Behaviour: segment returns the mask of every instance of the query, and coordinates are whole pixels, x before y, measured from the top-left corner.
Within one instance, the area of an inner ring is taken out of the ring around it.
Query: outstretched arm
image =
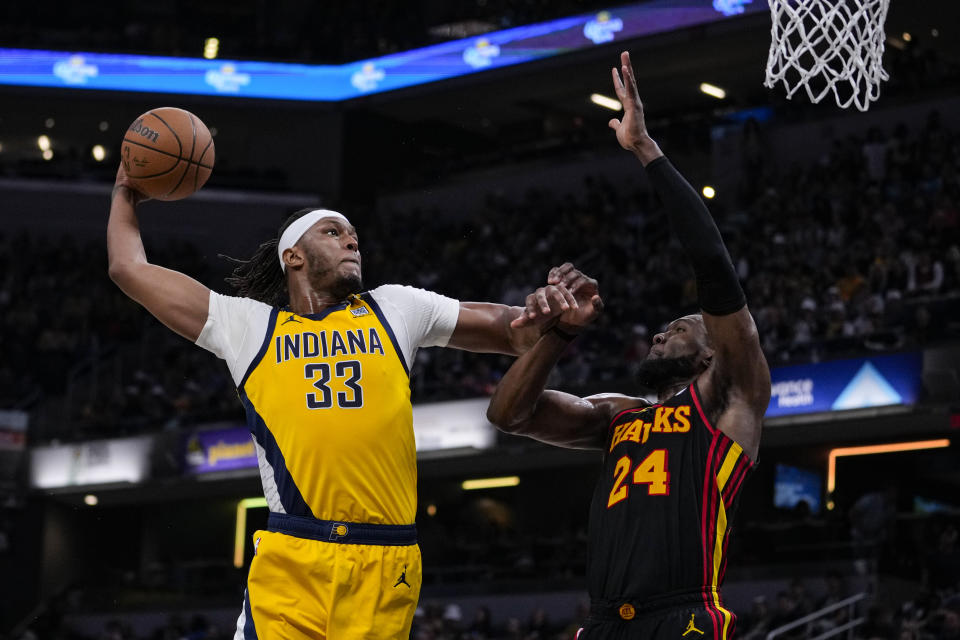
[[[599,448],[603,446],[606,428],[614,408],[632,400],[618,395],[605,395],[582,398],[544,388],[550,373],[570,341],[602,311],[602,304],[594,281],[584,287],[590,287],[591,294],[587,302],[581,305],[575,299],[564,309],[559,322],[541,336],[533,347],[515,362],[501,380],[491,400],[487,413],[488,419],[505,432],[526,436],[551,444],[573,448]],[[541,289],[556,288],[568,296],[565,284],[556,284]]]
[[[714,356],[712,364],[698,381],[705,409],[715,425],[739,443],[753,459],[757,457],[763,416],[771,395],[769,370],[763,355],[754,321],[746,306],[746,300],[731,260],[714,221],[699,195],[670,163],[648,133],[629,55],[626,51],[621,56],[620,73],[613,68],[614,87],[624,107],[624,119],[609,121],[622,147],[634,153],[646,169],[647,175],[665,206],[672,227],[694,269],[699,301]]]
[[[110,277],[128,296],[143,306],[166,326],[193,342],[199,337],[208,316],[209,289],[195,280],[181,273],[151,264],[147,260],[140,234],[135,206],[144,198],[131,187],[121,164],[113,191],[107,231],[107,242]]]
[[[461,302],[457,324],[447,346],[474,352],[497,353],[509,355],[520,355],[530,350],[550,323],[555,322],[558,315],[577,303],[578,296],[589,300],[594,293],[589,287],[597,284],[568,262],[558,267],[552,268],[548,274],[548,286],[541,288],[527,296],[525,308],[492,303],[472,302]]]

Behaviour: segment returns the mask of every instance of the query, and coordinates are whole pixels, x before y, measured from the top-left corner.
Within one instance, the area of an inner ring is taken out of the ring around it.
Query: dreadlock
[[[279,228],[278,236],[261,243],[251,257],[247,261],[223,255],[220,256],[236,264],[231,276],[224,279],[228,284],[235,288],[238,295],[251,298],[273,306],[282,306],[288,302],[288,292],[285,274],[282,269],[277,254],[277,248],[280,235],[296,220],[314,210],[314,208],[303,208],[290,215]]]

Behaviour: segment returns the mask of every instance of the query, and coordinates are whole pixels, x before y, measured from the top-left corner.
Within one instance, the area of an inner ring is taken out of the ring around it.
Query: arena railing
[[[854,630],[865,622],[866,618],[862,616],[856,618],[852,617],[856,614],[856,604],[868,597],[866,591],[855,595],[811,613],[799,619],[772,630],[766,636],[766,640],[772,640],[802,626],[806,626],[806,633],[804,637],[808,640],[823,640],[846,633],[849,640],[854,640]],[[848,621],[815,636],[811,635],[814,630],[814,623],[844,608],[848,608]]]

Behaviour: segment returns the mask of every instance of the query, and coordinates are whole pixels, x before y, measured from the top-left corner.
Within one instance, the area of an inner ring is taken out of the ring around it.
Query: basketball
[[[185,110],[172,107],[160,107],[149,111],[136,118],[126,131],[121,148],[121,158],[124,169],[135,188],[149,198],[167,201],[177,200],[187,197],[201,188],[210,176],[214,164],[215,152],[212,137],[206,125],[195,115]]]

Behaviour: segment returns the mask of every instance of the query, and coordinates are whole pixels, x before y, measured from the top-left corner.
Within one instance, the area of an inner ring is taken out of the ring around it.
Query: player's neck
[[[314,290],[308,285],[294,281],[290,283],[290,299],[289,310],[298,315],[309,315],[321,313],[328,308],[344,302],[329,292]]]
[[[689,379],[691,380],[680,381],[658,390],[658,403],[662,403],[671,398],[686,388],[693,383],[694,379]]]

